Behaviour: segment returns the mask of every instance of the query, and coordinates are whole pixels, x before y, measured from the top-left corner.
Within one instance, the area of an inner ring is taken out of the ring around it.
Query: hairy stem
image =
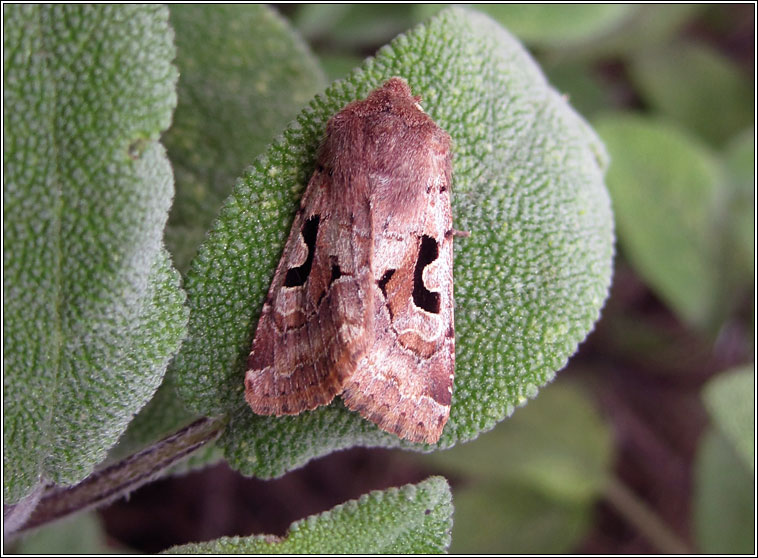
[[[202,418],[151,446],[114,464],[95,472],[80,483],[71,487],[50,487],[46,489],[28,520],[18,532],[40,526],[73,513],[100,506],[122,497],[158,476],[168,468],[176,464],[203,446],[216,439],[225,426],[225,420],[217,418]]]

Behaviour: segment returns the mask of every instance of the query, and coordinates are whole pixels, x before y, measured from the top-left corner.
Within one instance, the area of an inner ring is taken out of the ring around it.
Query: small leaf
[[[383,432],[338,403],[293,417],[255,416],[243,402],[244,367],[262,303],[304,187],[328,118],[350,101],[362,97],[391,76],[405,77],[429,114],[455,141],[453,206],[455,228],[470,231],[472,236],[455,242],[456,313],[456,381],[451,416],[439,444],[442,448],[473,438],[507,416],[553,378],[591,328],[606,297],[610,279],[613,235],[609,201],[602,180],[605,163],[605,149],[588,126],[545,81],[538,67],[519,44],[492,20],[476,12],[455,8],[401,36],[341,82],[335,83],[309,106],[237,184],[187,275],[187,287],[192,307],[190,333],[177,360],[177,386],[184,400],[202,414],[232,414],[232,420],[220,443],[232,465],[251,475],[274,476],[328,451],[356,445],[399,446],[430,450]]]
[[[754,121],[754,93],[747,76],[742,76],[739,67],[713,49],[700,44],[682,43],[649,50],[634,57],[630,68],[631,76],[650,105],[667,118],[678,123],[716,146],[722,145],[724,141]]]
[[[476,479],[507,480],[518,480],[536,487],[555,498],[576,501],[591,500],[601,493],[610,474],[612,438],[607,426],[593,406],[592,400],[578,388],[562,380],[544,390],[536,400],[523,409],[519,409],[510,420],[476,441],[445,452],[437,452],[423,458],[425,462],[429,462],[444,469]]]
[[[11,504],[30,492],[38,482],[74,483],[87,476],[158,387],[168,362],[184,335],[187,315],[178,278],[162,245],[162,235],[173,192],[171,168],[157,137],[168,125],[176,99],[174,91],[177,73],[171,63],[174,53],[166,9],[158,6],[16,5],[4,7],[4,189],[3,193],[4,365],[4,501]]]
[[[737,454],[733,445],[716,430],[712,429],[705,433],[700,443],[694,469],[694,482],[693,509],[695,538],[698,544],[698,551],[707,554],[754,554],[756,521],[754,496],[755,492],[755,474],[746,467],[743,460]]]
[[[706,405],[715,423],[728,440],[732,443],[748,468],[754,469],[755,448],[754,444],[755,432],[755,370],[753,364],[720,374],[710,381],[704,389],[704,397]]]
[[[336,507],[331,510],[293,523],[285,537],[280,539],[274,536],[226,537],[206,543],[189,544],[171,548],[166,553],[177,554],[212,553],[217,554],[425,554],[445,552],[450,543],[453,509],[449,487],[443,477],[432,477],[420,483],[371,493]]]
[[[601,118],[596,125],[611,152],[612,164],[606,179],[612,195],[622,249],[637,271],[686,323],[701,327],[707,324],[713,313],[720,294],[718,289],[719,269],[715,264],[717,239],[714,233],[719,201],[719,189],[722,179],[721,170],[714,157],[708,150],[674,127],[653,119],[630,115],[615,115]]]
[[[607,425],[593,406],[593,401],[581,390],[561,378],[526,407],[517,411],[511,419],[474,442],[422,457],[421,462],[461,480],[455,491],[456,509],[451,552],[470,553],[558,553],[570,551],[591,525],[592,512],[611,475],[612,453],[612,435]]]

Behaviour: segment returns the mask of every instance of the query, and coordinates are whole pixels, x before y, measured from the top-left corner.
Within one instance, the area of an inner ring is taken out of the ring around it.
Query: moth
[[[450,196],[452,172],[451,139],[421,108],[420,101],[404,80],[395,76],[361,100],[350,103],[328,120],[325,137],[319,149],[316,168],[307,185],[259,319],[245,375],[245,399],[255,413],[266,415],[292,415],[330,403],[339,394],[346,405],[384,430],[414,442],[437,443],[449,415],[454,379],[453,236]]]

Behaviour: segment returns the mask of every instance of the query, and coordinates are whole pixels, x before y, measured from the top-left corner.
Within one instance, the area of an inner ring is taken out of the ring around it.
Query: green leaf
[[[598,75],[595,68],[590,64],[582,62],[561,60],[550,57],[549,61],[543,64],[543,68],[553,86],[567,97],[572,106],[585,117],[590,118],[599,111],[613,109],[616,102],[613,92],[603,81],[602,76]]]
[[[708,383],[704,389],[704,397],[705,403],[715,423],[734,446],[747,467],[754,470],[755,446],[754,447],[755,429],[754,411],[755,407],[755,373],[754,365],[747,365],[718,375]]]
[[[293,25],[302,36],[311,39],[329,33],[340,21],[351,8],[350,4],[344,3],[320,4],[316,3],[306,3],[298,5],[291,18]]]
[[[173,4],[170,19],[176,34],[177,62],[180,72],[178,105],[172,126],[165,139],[177,180],[177,197],[171,211],[166,240],[180,269],[185,269],[236,178],[249,163],[324,84],[323,75],[316,60],[302,41],[272,9],[261,5],[185,5]],[[191,422],[198,415],[187,409],[176,393],[170,371],[152,401],[139,413],[109,457],[114,460],[129,454]],[[205,453],[214,460],[218,452],[211,450]],[[195,454],[189,461],[202,461],[202,456]]]
[[[235,180],[270,141],[326,83],[317,61],[303,42],[276,12],[264,5],[191,5],[173,4],[171,8],[171,21],[176,33],[177,62],[180,72],[178,92],[179,100],[172,127],[166,135],[165,142],[176,174],[177,196],[171,213],[167,235],[167,243],[177,262],[178,269],[185,271],[224,199],[230,192]]]
[[[453,509],[449,487],[443,477],[432,477],[420,483],[381,491],[375,491],[325,512],[293,523],[285,537],[281,539],[270,535],[247,537],[226,537],[206,543],[189,544],[171,548],[166,553],[185,554],[203,553],[222,554],[419,554],[444,553],[449,545]]]
[[[347,75],[358,65],[362,62],[363,58],[356,56],[324,53],[320,57],[321,64],[331,81],[344,78]]]
[[[467,553],[558,553],[570,551],[591,525],[592,512],[611,474],[612,454],[612,435],[589,396],[572,384],[559,380],[525,408],[517,410],[512,418],[475,442],[424,457],[422,462],[462,480],[455,491],[456,510],[452,552]]]
[[[587,42],[617,28],[633,9],[632,5],[618,4],[575,4],[571,5],[549,4],[474,4],[473,7],[487,13],[520,39],[527,43],[545,46],[564,46],[568,44]]]
[[[754,276],[755,238],[755,129],[750,127],[731,140],[728,144],[723,157],[725,169],[728,175],[728,201],[723,221],[727,233],[724,245],[726,249],[721,251],[730,259],[735,268],[736,282],[741,286],[752,285]]]
[[[197,414],[188,410],[176,393],[171,377],[167,373],[163,382],[150,400],[131,421],[127,429],[118,441],[117,445],[112,448],[108,455],[108,462],[120,460],[142,449],[150,443],[172,434],[190,423],[197,418]]]
[[[220,441],[231,464],[245,473],[273,477],[331,450],[358,445],[401,446],[429,451],[429,446],[410,444],[382,431],[338,403],[296,416],[276,418],[253,415],[243,401],[244,367],[260,309],[301,195],[314,165],[315,154],[328,119],[349,101],[363,97],[392,75],[406,78],[434,120],[452,135],[455,144],[453,210],[455,228],[471,231],[471,237],[455,242],[457,362],[452,414],[438,446],[449,447],[493,427],[553,378],[591,328],[606,297],[610,279],[613,236],[609,200],[601,178],[605,167],[605,149],[588,126],[545,81],[541,72],[520,44],[487,16],[456,7],[401,36],[313,102],[239,181],[187,275],[187,289],[192,310],[189,336],[177,358],[177,386],[183,398],[201,414],[232,414],[231,424]]]
[[[748,79],[733,62],[713,49],[700,44],[678,43],[640,53],[632,59],[630,73],[642,94],[652,107],[666,117],[697,134],[715,146],[720,146],[729,138],[754,121],[754,91]]]
[[[523,409],[519,409],[508,421],[476,441],[445,452],[438,452],[424,457],[424,461],[432,463],[452,472],[475,478],[498,480],[517,480],[535,487],[554,498],[575,501],[586,501],[596,497],[603,489],[610,473],[612,438],[607,426],[594,407],[594,402],[580,389],[562,380],[543,391],[537,399]]]
[[[369,4],[356,4],[329,5],[323,4],[305,4],[299,7],[293,18],[294,24],[303,34],[311,40],[322,38],[324,42],[345,46],[357,51],[361,45],[370,46],[380,44],[389,39],[416,21],[414,17],[414,5],[409,3]]]
[[[468,489],[455,493],[455,519],[452,538],[451,554],[491,554],[510,555],[531,554],[570,554],[592,526],[592,504],[555,499],[532,486],[516,481],[495,481],[485,480]]]
[[[37,482],[74,483],[88,475],[159,386],[168,362],[184,335],[187,315],[178,278],[162,245],[162,234],[173,192],[171,168],[157,137],[169,124],[175,100],[176,69],[170,64],[174,53],[166,9],[158,6],[10,5],[4,8],[4,192],[3,196],[4,364],[4,501],[11,504],[32,491]]]
[[[594,37],[590,40],[566,46],[559,45],[550,52],[550,58],[580,58],[585,61],[602,59],[606,61],[613,58],[626,59],[634,56],[641,51],[646,51],[671,42],[686,24],[696,18],[708,6],[704,5],[678,3],[680,4],[651,4],[635,5],[619,25],[606,29],[602,35]]]
[[[612,162],[607,181],[613,200],[621,245],[625,254],[641,276],[686,323],[697,326],[705,326],[714,312],[718,298],[719,266],[715,265],[718,240],[714,233],[719,206],[719,191],[722,180],[721,169],[709,151],[680,130],[657,120],[633,115],[609,115],[598,120],[596,126],[611,154]]]
[[[707,554],[754,554],[754,547],[756,523],[754,499],[755,489],[755,474],[746,467],[742,458],[738,456],[731,442],[725,439],[718,431],[711,429],[705,433],[700,444],[694,468],[694,492],[693,499],[694,533],[698,546],[698,551]]]

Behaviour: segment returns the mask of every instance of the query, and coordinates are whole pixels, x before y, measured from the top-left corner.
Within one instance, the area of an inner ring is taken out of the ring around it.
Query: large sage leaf
[[[178,104],[170,130],[166,133],[165,142],[175,172],[177,196],[171,209],[166,234],[167,243],[178,268],[184,271],[237,177],[256,155],[261,153],[270,141],[324,85],[323,74],[315,59],[301,39],[273,9],[262,5],[221,5],[175,4],[170,6],[170,21],[175,31],[177,54],[176,63],[179,69]],[[109,457],[113,459],[124,456],[192,421],[197,415],[186,409],[176,394],[170,369],[156,395],[136,418]]]
[[[149,400],[160,383],[169,359],[184,335],[187,316],[178,278],[162,245],[162,235],[173,192],[172,172],[158,137],[169,124],[175,101],[176,70],[171,64],[174,52],[166,9],[158,6],[4,5],[4,130],[3,250],[4,318],[4,502],[16,502],[41,482],[74,483],[88,475],[122,433],[135,413]]]
[[[608,293],[613,247],[612,216],[602,176],[607,163],[604,148],[592,130],[551,87],[524,48],[494,21],[476,12],[454,7],[397,39],[311,103],[238,182],[186,277],[192,314],[189,335],[177,359],[177,385],[184,400],[202,414],[232,414],[230,426],[221,440],[231,464],[245,473],[272,477],[336,449],[357,445],[398,446],[431,449],[401,441],[337,403],[292,417],[256,417],[243,402],[243,379],[245,362],[262,304],[300,197],[315,163],[314,158],[328,118],[350,101],[362,97],[391,76],[403,76],[423,99],[423,107],[455,141],[453,212],[456,229],[471,231],[471,237],[455,242],[457,362],[454,398],[450,419],[438,446],[446,447],[475,437],[509,415],[555,376],[590,330]]]

